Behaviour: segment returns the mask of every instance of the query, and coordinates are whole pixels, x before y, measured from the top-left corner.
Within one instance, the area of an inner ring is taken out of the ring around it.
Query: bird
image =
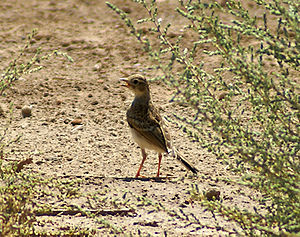
[[[139,74],[135,74],[125,78],[119,78],[122,82],[126,83],[121,85],[129,88],[134,94],[134,99],[126,114],[128,124],[134,141],[138,144],[141,149],[142,157],[142,161],[137,172],[135,177],[138,178],[142,169],[144,163],[147,157],[145,149],[155,150],[158,154],[158,166],[157,177],[159,177],[162,158],[162,154],[166,153],[170,154],[183,164],[186,168],[195,174],[197,174],[198,170],[190,164],[183,158],[172,144],[171,138],[165,126],[165,124],[157,108],[153,105],[149,85],[144,76]]]

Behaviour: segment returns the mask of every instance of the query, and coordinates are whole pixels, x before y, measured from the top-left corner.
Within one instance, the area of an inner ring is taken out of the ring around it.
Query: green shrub
[[[191,117],[185,117],[175,114],[176,121],[186,133],[223,162],[227,162],[233,170],[242,173],[242,183],[259,191],[262,195],[259,203],[265,207],[266,212],[260,213],[256,209],[251,212],[227,207],[216,201],[202,201],[203,205],[240,224],[245,233],[252,235],[276,235],[299,232],[300,226],[299,175],[299,149],[300,145],[299,128],[299,79],[300,51],[299,0],[269,0],[236,1],[228,0],[224,6],[212,1],[180,0],[174,12],[185,22],[184,32],[168,33],[173,26],[159,18],[159,8],[156,1],[134,0],[143,7],[148,17],[138,20],[135,25],[127,14],[114,5],[107,2],[107,5],[121,17],[131,32],[151,56],[155,68],[160,69],[164,76],[157,77],[175,90],[172,101],[187,104],[191,109]],[[211,57],[218,62],[217,66],[206,65],[205,60]],[[255,16],[250,6],[264,12],[261,17]],[[145,28],[149,27],[150,35]],[[269,27],[270,23],[277,27]]]
[[[22,236],[29,235],[33,233],[33,223],[37,220],[33,214],[32,202],[33,194],[33,188],[35,187],[35,183],[32,177],[24,174],[15,172],[13,165],[5,165],[4,167],[2,160],[0,160],[0,174],[1,178],[0,191],[0,236]]]

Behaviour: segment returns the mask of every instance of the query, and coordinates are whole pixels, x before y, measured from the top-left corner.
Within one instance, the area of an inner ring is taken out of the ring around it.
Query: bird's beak
[[[121,85],[129,88],[129,86],[130,86],[127,78],[120,78],[121,83],[122,82],[125,82],[127,84],[123,84]]]

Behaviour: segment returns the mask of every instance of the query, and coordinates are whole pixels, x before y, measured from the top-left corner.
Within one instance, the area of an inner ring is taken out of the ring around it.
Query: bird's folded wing
[[[161,128],[158,123],[154,120],[150,119],[146,121],[145,120],[141,121],[141,120],[130,117],[127,117],[127,120],[131,128],[135,129],[136,131],[150,143],[158,147],[166,152],[168,152],[165,139],[164,134]]]

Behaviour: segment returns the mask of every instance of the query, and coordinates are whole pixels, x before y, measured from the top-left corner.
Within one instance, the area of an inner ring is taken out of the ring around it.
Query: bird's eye
[[[137,78],[136,80],[135,78],[133,81],[134,84],[137,84],[138,82]]]

